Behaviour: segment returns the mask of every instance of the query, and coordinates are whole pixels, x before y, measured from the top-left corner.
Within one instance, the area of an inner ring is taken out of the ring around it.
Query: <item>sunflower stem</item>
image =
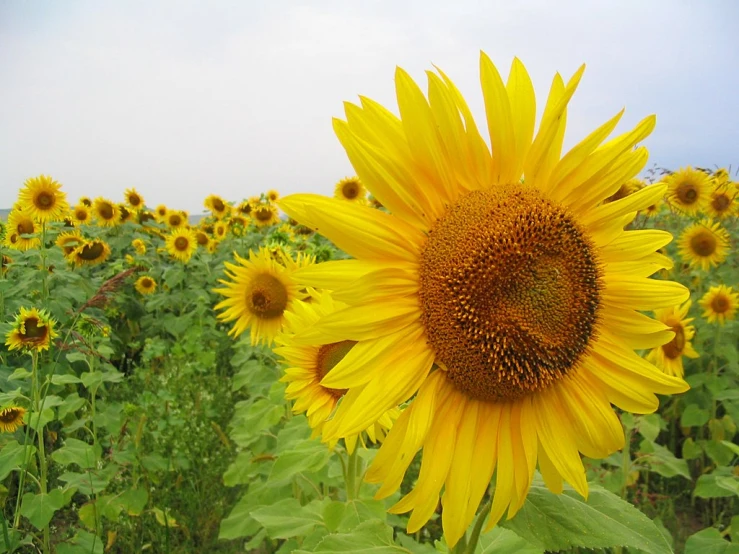
[[[356,498],[356,487],[357,465],[357,449],[356,446],[348,456],[346,476],[346,490],[347,500],[351,501]]]
[[[484,522],[491,509],[492,503],[490,499],[481,509],[469,539],[467,542],[464,554],[474,554],[477,546]]]
[[[38,351],[32,352],[32,387],[34,399],[34,409],[37,418],[36,423],[37,426],[36,433],[38,441],[38,453],[40,472],[40,494],[47,495],[47,466],[45,452],[45,445],[42,421],[41,417],[42,404],[38,371]],[[43,553],[48,554],[50,551],[50,544],[49,523],[43,528]]]
[[[630,443],[631,437],[631,430],[624,425],[623,428],[624,429],[625,441],[622,453],[622,478],[621,495],[622,499],[627,500],[628,481],[631,465]]]

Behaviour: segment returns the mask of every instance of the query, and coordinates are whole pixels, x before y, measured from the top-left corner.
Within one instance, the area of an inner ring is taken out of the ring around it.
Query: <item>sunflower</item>
[[[166,238],[166,250],[172,257],[184,263],[188,262],[197,248],[197,241],[194,232],[188,228],[176,228]]]
[[[138,212],[138,220],[139,224],[144,225],[148,224],[148,223],[153,221],[157,221],[157,217],[153,212],[143,209]]]
[[[695,328],[690,324],[694,318],[686,318],[691,305],[689,300],[681,306],[675,306],[655,311],[656,319],[671,328],[674,333],[674,338],[669,342],[655,348],[647,355],[647,359],[663,369],[667,374],[678,377],[683,377],[684,371],[682,357],[695,358],[700,356],[694,349],[691,342],[695,334]]]
[[[10,331],[6,335],[6,346],[11,350],[41,351],[49,348],[52,339],[59,335],[54,328],[56,323],[45,310],[39,310],[35,308],[28,309],[21,307],[19,312],[12,323]]]
[[[714,181],[717,186],[721,186],[726,185],[729,181],[729,171],[725,168],[721,168],[713,171],[713,177]]]
[[[168,213],[168,209],[165,205],[161,204],[156,207],[156,208],[154,213],[157,220],[161,222],[166,222],[166,220]]]
[[[14,249],[23,251],[40,247],[41,243],[40,238],[35,236],[40,230],[38,224],[30,214],[24,210],[12,210],[8,217],[4,242],[5,245]]]
[[[273,350],[282,357],[286,367],[285,374],[279,381],[287,383],[286,396],[287,400],[294,400],[293,413],[297,414],[305,412],[309,425],[313,431],[312,438],[319,436],[325,422],[333,412],[340,398],[345,394],[345,390],[325,388],[320,383],[324,376],[330,372],[333,367],[347,356],[356,343],[352,340],[322,345],[291,345],[291,335],[316,323],[320,318],[336,311],[343,305],[333,302],[328,292],[316,296],[311,303],[298,301],[293,304],[293,311],[285,313],[286,322],[284,331],[275,340],[278,347]],[[365,431],[372,442],[381,441],[399,414],[398,409],[392,409],[381,417],[376,424],[370,425]],[[344,438],[349,452],[353,451],[359,434],[355,434]]]
[[[285,322],[285,313],[291,310],[295,301],[303,298],[293,276],[297,270],[313,262],[310,258],[300,257],[295,261],[283,255],[282,264],[275,261],[268,249],[262,247],[257,253],[250,251],[248,260],[234,253],[235,260],[239,265],[225,262],[227,280],[219,280],[224,286],[213,291],[227,297],[215,306],[215,310],[223,310],[217,317],[225,322],[236,321],[228,334],[237,337],[250,328],[251,344],[261,343],[271,344],[276,336],[282,329]]]
[[[243,201],[236,207],[236,211],[243,216],[248,216],[251,214],[253,207],[251,202],[247,201]]]
[[[26,409],[18,406],[7,406],[0,409],[0,432],[13,433],[24,424],[24,417],[26,413]]]
[[[141,239],[134,239],[131,244],[135,250],[139,255],[143,255],[145,254],[147,250],[146,245]]]
[[[738,204],[737,201],[737,191],[731,189],[725,184],[714,189],[711,194],[710,200],[706,207],[707,213],[712,217],[720,220],[729,218],[736,213]]]
[[[4,254],[0,256],[0,276],[4,276],[9,270],[9,265],[13,263],[13,259],[9,256]]]
[[[77,226],[90,223],[92,219],[92,216],[88,207],[81,203],[76,206],[70,211],[70,218],[73,224]]]
[[[120,221],[120,211],[118,205],[102,197],[99,197],[94,200],[93,207],[93,212],[97,219],[99,225],[105,227],[113,227],[118,225]]]
[[[703,296],[699,302],[700,306],[704,309],[703,316],[710,323],[716,322],[720,325],[724,325],[726,321],[730,321],[734,319],[737,308],[739,305],[739,293],[733,291],[732,287],[728,287],[724,285],[719,285],[710,287],[708,292]]]
[[[254,209],[252,213],[254,222],[258,227],[266,227],[274,224],[279,223],[278,211],[275,206],[270,204],[261,203],[254,206]]]
[[[678,393],[688,388],[684,380],[666,375],[633,351],[666,343],[674,337],[668,327],[638,312],[675,305],[690,295],[681,284],[647,278],[666,264],[656,251],[672,239],[664,230],[623,230],[636,213],[664,195],[666,185],[652,185],[613,203],[601,204],[646,165],[646,148],[634,147],[653,131],[655,117],[644,118],[634,129],[603,144],[621,118],[621,112],[597,129],[560,160],[567,109],[584,67],[566,84],[556,75],[535,137],[535,92],[523,64],[515,59],[507,86],[488,57],[481,54],[481,79],[493,155],[482,137],[460,92],[444,73],[429,73],[429,100],[402,68],[395,73],[400,119],[376,102],[361,97],[361,106],[346,104],[347,121],[334,120],[334,128],[360,179],[389,212],[310,194],[288,196],[279,205],[289,216],[320,232],[355,259],[325,262],[295,275],[300,284],[334,291],[334,298],[349,305],[294,336],[293,344],[326,344],[356,340],[352,354],[337,364],[320,382],[325,388],[348,389],[331,420],[324,425],[323,438],[328,441],[363,430],[391,408],[410,401],[383,444],[367,474],[368,481],[383,483],[377,495],[384,498],[396,492],[415,453],[423,447],[420,475],[414,489],[391,509],[399,513],[412,511],[407,531],[416,532],[433,516],[444,485],[442,523],[448,545],[455,545],[470,523],[495,471],[497,483],[487,528],[494,526],[505,513],[512,518],[525,501],[537,464],[550,490],[561,493],[563,479],[585,497],[588,487],[580,454],[601,459],[624,445],[622,426],[609,404],[641,414],[658,408],[656,393]]]
[[[266,195],[265,195],[268,201],[271,202],[276,202],[279,200],[280,196],[277,190],[272,189],[272,190],[267,191]]]
[[[640,212],[647,218],[652,218],[657,216],[660,212],[664,203],[662,200],[658,199],[648,206]]]
[[[709,219],[705,219],[700,222],[692,224],[682,232],[678,244],[680,254],[684,261],[694,267],[700,267],[705,271],[717,265],[725,260],[729,251],[729,234],[720,224]]]
[[[122,224],[132,220],[136,212],[132,212],[125,204],[118,204],[119,218],[119,223]]]
[[[144,295],[148,295],[154,293],[157,287],[157,283],[152,277],[144,275],[144,276],[139,277],[135,283],[135,288],[140,294]]]
[[[137,192],[135,188],[130,188],[125,190],[124,195],[126,204],[127,204],[131,211],[139,211],[144,207],[145,203],[143,197]]]
[[[207,233],[202,230],[195,231],[195,236],[197,245],[206,249],[207,249],[209,244],[211,240]]]
[[[204,204],[205,207],[212,212],[213,216],[221,219],[229,215],[232,207],[224,201],[219,195],[211,194],[205,199]]]
[[[218,221],[214,226],[213,231],[213,236],[215,240],[219,241],[223,240],[227,237],[229,229],[228,224],[222,221]]]
[[[678,211],[687,215],[695,215],[705,207],[709,200],[712,188],[711,178],[703,171],[687,167],[671,174],[662,180],[668,184],[667,199],[672,206]]]
[[[98,265],[104,262],[111,254],[111,250],[109,246],[104,240],[98,239],[94,239],[85,242],[72,251],[66,258],[77,266],[83,266],[87,265],[92,266]]]
[[[335,185],[334,198],[354,202],[361,203],[365,202],[366,194],[366,189],[358,177],[354,176],[355,177],[347,177],[341,180]]]
[[[79,204],[87,207],[90,208],[94,205],[92,201],[89,197],[83,196],[79,198],[78,203]]]
[[[615,193],[604,200],[603,203],[609,203],[627,197],[647,185],[640,179],[630,179],[622,184]]]
[[[63,252],[65,256],[69,256],[77,248],[86,242],[86,240],[79,230],[60,233],[57,238],[55,243]]]
[[[166,224],[172,229],[178,229],[182,228],[186,226],[188,221],[188,216],[187,212],[183,211],[179,211],[169,210],[166,216]]]
[[[41,223],[52,221],[59,221],[63,220],[69,209],[65,194],[61,189],[61,185],[49,176],[41,175],[37,177],[25,180],[24,187],[20,190],[18,200],[27,214]]]

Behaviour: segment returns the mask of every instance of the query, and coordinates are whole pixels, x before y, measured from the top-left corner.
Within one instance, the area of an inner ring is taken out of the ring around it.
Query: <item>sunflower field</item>
[[[193,216],[173,206],[147,206],[144,191],[128,188],[119,199],[81,197],[72,203],[63,185],[45,174],[18,184],[18,200],[0,226],[0,552],[127,553],[333,552],[498,554],[560,552],[739,553],[739,279],[739,184],[728,169],[647,167],[645,140],[655,125],[653,116],[610,140],[621,113],[562,155],[567,106],[583,70],[566,83],[556,75],[536,134],[533,86],[524,67],[515,59],[506,85],[484,54],[481,78],[490,137],[483,140],[464,98],[444,73],[430,73],[427,97],[402,69],[396,73],[400,118],[368,98],[346,106],[346,120],[334,120],[335,131],[358,175],[338,181],[334,196],[247,191],[244,199],[204,198],[205,215]]]

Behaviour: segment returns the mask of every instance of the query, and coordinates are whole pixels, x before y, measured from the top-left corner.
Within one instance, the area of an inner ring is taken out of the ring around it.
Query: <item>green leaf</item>
[[[64,506],[66,502],[63,493],[61,489],[54,489],[46,494],[42,494],[26,493],[23,495],[20,512],[24,516],[40,531],[48,525],[56,511]]]
[[[640,434],[646,439],[652,442],[654,442],[659,434],[661,429],[660,423],[661,419],[657,413],[643,416],[640,417],[638,421],[638,429]]]
[[[74,438],[66,438],[64,446],[52,453],[52,459],[57,462],[66,466],[72,464],[76,464],[82,469],[91,469],[97,467],[97,462],[101,455],[101,448],[98,444],[92,445]]]
[[[640,443],[640,448],[643,454],[643,459],[649,466],[650,470],[664,477],[668,477],[681,476],[687,479],[691,479],[690,472],[686,460],[682,459],[676,458],[672,452],[663,446],[645,440]]]
[[[695,426],[699,427],[704,425],[710,420],[710,414],[708,410],[701,408],[696,404],[689,404],[684,410],[681,416],[680,425],[683,427],[691,427]]]
[[[56,546],[56,554],[104,554],[104,545],[103,540],[91,533],[79,529],[75,536],[67,541]]]
[[[362,523],[348,533],[331,534],[324,537],[312,551],[322,553],[367,554],[387,554],[412,553],[407,549],[393,543],[393,528],[379,520],[370,520]],[[296,550],[294,554],[304,554],[309,551],[301,550]]]
[[[317,471],[326,465],[330,457],[331,451],[323,444],[316,440],[305,440],[300,443],[292,450],[281,454],[275,462],[269,477],[269,481],[274,482],[278,482],[290,478],[298,473],[307,472],[308,473]]]
[[[719,466],[728,466],[734,458],[734,452],[719,442],[710,440],[701,441],[701,445],[708,456]]]
[[[57,385],[75,384],[81,382],[80,378],[75,375],[67,374],[62,375],[56,375],[52,376],[51,380],[52,384]]]
[[[713,528],[709,528],[698,532],[688,538],[685,545],[685,554],[739,554],[739,545],[730,542],[724,539],[719,531]]]
[[[693,439],[689,437],[683,442],[682,447],[682,453],[683,459],[688,460],[695,459],[699,457],[703,454],[703,450],[700,445],[696,443]]]
[[[27,369],[23,367],[17,367],[12,374],[7,377],[7,381],[11,381],[20,380],[26,379],[32,376],[32,372]]]
[[[63,420],[67,415],[76,411],[83,407],[86,403],[85,399],[79,396],[78,392],[75,392],[68,395],[58,409],[58,415],[60,420]]]
[[[739,445],[737,445],[729,441],[723,440],[719,442],[721,442],[722,446],[723,445],[733,452],[735,455],[739,456]]]
[[[251,517],[258,521],[266,530],[269,537],[275,539],[283,539],[305,535],[318,525],[323,525],[322,511],[324,506],[318,501],[314,501],[303,507],[295,498],[288,498],[271,505],[256,510],[251,513]]]
[[[148,502],[149,496],[147,490],[139,488],[140,489],[128,489],[119,497],[119,501],[128,514],[132,516],[139,516],[143,511]]]
[[[590,484],[589,498],[586,503],[574,490],[567,486],[562,494],[556,495],[547,490],[538,474],[532,485],[524,506],[512,520],[504,521],[500,525],[513,531],[532,545],[548,550],[561,550],[573,547],[600,548],[623,546],[639,549],[650,554],[670,553],[671,549],[659,530],[649,518],[632,505],[598,485]]]
[[[15,440],[11,440],[4,446],[0,452],[0,481],[4,480],[15,468],[21,467],[25,460],[27,455],[29,459],[37,451],[35,447],[31,445],[25,446],[20,444]],[[29,449],[28,453],[25,449]]]
[[[735,400],[739,400],[739,390],[735,389],[729,389],[718,392],[714,395],[714,399],[718,401]]]
[[[81,373],[81,381],[84,387],[89,389],[98,387],[105,382],[117,383],[122,381],[124,377],[123,373],[116,370],[109,371],[98,371]]]
[[[478,546],[475,552],[478,554],[544,554],[544,549],[532,545],[512,531],[501,527],[495,527],[491,532],[480,535]]]
[[[251,359],[243,364],[243,365],[234,376],[232,380],[232,391],[237,391],[252,382],[254,375],[260,371],[263,365],[256,359]]]
[[[92,470],[85,473],[66,472],[59,476],[59,480],[67,484],[67,487],[76,488],[81,493],[90,496],[94,494],[98,494],[107,487],[110,481],[119,469],[113,464],[111,464],[101,470]]]
[[[712,474],[702,475],[698,478],[693,493],[694,496],[704,498],[714,498],[731,497],[735,495],[739,495],[739,480],[732,475],[724,475],[713,473]]]

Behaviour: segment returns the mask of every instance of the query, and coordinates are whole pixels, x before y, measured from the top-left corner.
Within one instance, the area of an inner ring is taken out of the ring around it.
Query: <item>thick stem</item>
[[[474,526],[468,542],[464,551],[464,554],[474,554],[477,546],[484,522],[491,509],[492,501],[488,501],[479,512],[478,517]]]

